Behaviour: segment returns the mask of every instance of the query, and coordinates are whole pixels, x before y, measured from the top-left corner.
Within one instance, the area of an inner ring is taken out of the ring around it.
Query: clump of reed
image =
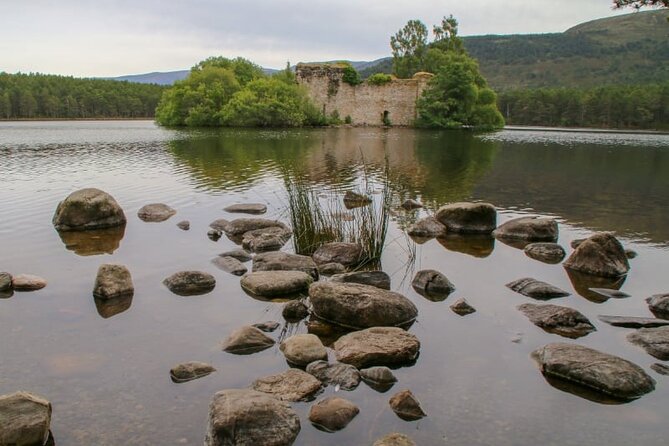
[[[387,166],[385,170],[379,174],[371,176],[363,166],[355,191],[372,198],[371,203],[348,209],[344,204],[342,198],[346,189],[339,185],[326,187],[313,182],[308,176],[294,174],[285,176],[289,215],[293,231],[293,240],[295,252],[304,255],[310,255],[323,244],[330,242],[353,242],[361,245],[363,253],[360,266],[379,263],[384,248],[388,229],[391,194]],[[380,193],[374,194],[375,189],[380,189]]]

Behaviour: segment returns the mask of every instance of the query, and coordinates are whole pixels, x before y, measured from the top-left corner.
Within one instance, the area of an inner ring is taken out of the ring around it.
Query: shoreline
[[[38,122],[42,121],[47,122],[70,121],[143,121],[147,120],[154,121],[156,117],[129,117],[125,118],[121,117],[117,118],[97,118],[91,117],[93,118],[30,118],[8,119],[0,119],[0,122]]]
[[[505,126],[502,130],[517,131],[533,131],[552,132],[581,133],[602,133],[625,134],[637,134],[660,135],[669,135],[669,130],[665,130],[621,129],[594,128],[574,127],[560,127],[538,126],[528,126],[513,125],[509,126]]]

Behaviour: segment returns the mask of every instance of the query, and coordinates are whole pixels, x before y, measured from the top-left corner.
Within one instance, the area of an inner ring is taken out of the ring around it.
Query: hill
[[[191,70],[178,70],[180,71],[164,72],[154,72],[143,74],[119,76],[120,77],[107,78],[111,80],[133,82],[136,83],[152,84],[165,85],[172,85],[175,81],[184,79]]]

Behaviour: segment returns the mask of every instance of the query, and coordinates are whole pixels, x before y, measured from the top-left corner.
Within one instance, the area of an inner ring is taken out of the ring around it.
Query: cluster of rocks
[[[14,291],[22,292],[39,290],[47,286],[47,281],[38,276],[30,274],[25,274],[13,275],[7,272],[0,272],[0,298],[7,298],[12,297]]]

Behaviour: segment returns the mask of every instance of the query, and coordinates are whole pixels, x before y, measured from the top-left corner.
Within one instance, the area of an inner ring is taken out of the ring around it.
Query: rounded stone
[[[191,381],[208,375],[217,370],[209,364],[201,362],[192,361],[190,362],[180,364],[174,367],[170,371],[170,376],[173,382],[180,383]]]
[[[234,204],[226,207],[223,210],[230,213],[235,213],[258,214],[264,214],[267,210],[267,206],[261,203],[245,203],[243,204]]]
[[[161,222],[166,220],[176,214],[176,210],[165,204],[161,203],[151,203],[153,204],[148,204],[139,209],[137,214],[140,219],[145,222]]]
[[[326,361],[320,360],[310,363],[306,368],[306,372],[314,376],[323,383],[327,385],[334,385],[346,390],[353,390],[358,386],[361,378],[360,373],[355,367],[348,364],[338,363],[330,364]]]
[[[124,265],[112,264],[104,264],[99,267],[94,285],[93,294],[97,299],[111,299],[123,296],[132,296],[134,293],[134,287],[130,272]]]
[[[12,290],[12,279],[13,281],[12,275],[6,272],[0,272],[0,292],[3,292]]]
[[[262,271],[245,274],[242,278],[240,284],[243,289],[253,295],[269,298],[294,295],[295,294],[307,290],[313,279],[309,274],[299,271]]]
[[[484,203],[459,202],[450,204],[442,207],[438,210],[436,216],[437,220],[445,226],[449,232],[464,233],[490,233],[496,228],[497,214],[495,207],[492,204]]]
[[[45,445],[49,437],[49,433],[52,410],[51,403],[42,397],[26,392],[17,392],[12,394],[0,396],[0,445],[14,446],[25,445]]]
[[[170,276],[163,281],[163,284],[174,293],[178,295],[185,296],[205,294],[213,290],[216,284],[215,278],[210,274],[199,271],[181,271]]]
[[[406,421],[414,421],[422,418],[426,416],[426,414],[422,408],[419,401],[410,390],[404,390],[397,393],[390,398],[389,403],[393,411],[402,419]]]
[[[316,264],[311,257],[278,251],[258,254],[253,259],[252,272],[267,271],[300,271],[309,274],[314,280],[318,280],[319,276],[318,269]]]
[[[535,242],[556,242],[559,234],[557,221],[551,218],[542,218],[533,216],[531,217],[521,217],[507,221],[493,231],[493,235],[497,238],[502,239],[521,240]]]
[[[355,332],[344,335],[334,343],[335,354],[338,361],[352,365],[358,368],[377,366],[397,366],[410,364],[415,361],[419,354],[420,344],[416,336],[400,328],[392,327],[375,327]]]
[[[561,262],[566,255],[565,250],[559,244],[553,243],[530,243],[524,249],[524,253],[530,258],[549,264],[556,264]]]
[[[299,300],[295,300],[285,304],[282,310],[282,315],[286,321],[291,322],[296,322],[301,320],[305,318],[309,315],[309,310],[306,304]]]
[[[47,281],[40,277],[35,275],[25,274],[20,274],[12,277],[12,287],[14,291],[34,291],[39,290],[47,286]]]
[[[565,267],[576,271],[591,275],[605,277],[618,277],[626,274],[629,270],[629,263],[622,244],[610,233],[600,233],[592,236],[581,243],[564,263]]]
[[[391,280],[388,274],[382,271],[355,271],[355,272],[336,274],[331,277],[331,281],[343,283],[356,283],[366,285],[374,286],[381,289],[390,290],[391,286]]]
[[[330,263],[340,263],[346,267],[355,266],[361,262],[363,254],[362,248],[359,244],[342,242],[332,242],[321,245],[312,255],[313,260],[319,265]]]
[[[93,188],[86,188],[74,192],[59,203],[52,220],[54,227],[59,231],[75,231],[107,228],[125,225],[127,219],[122,209],[113,197],[106,192]]]
[[[422,270],[417,272],[412,281],[412,286],[415,291],[430,300],[439,301],[443,300],[455,290],[455,286],[449,281],[447,277],[438,271],[434,270]]]
[[[321,381],[310,374],[304,371],[295,368],[291,368],[282,373],[265,377],[255,380],[252,385],[253,389],[261,392],[270,394],[281,400],[295,402],[312,400],[322,387]]]
[[[289,337],[280,344],[280,349],[289,363],[301,366],[306,366],[314,361],[327,359],[327,351],[318,337],[312,334],[299,334]]]
[[[252,354],[266,349],[272,347],[275,343],[275,341],[258,328],[253,326],[245,326],[236,330],[226,338],[226,339],[223,343],[223,350],[229,353],[238,354]]]
[[[354,404],[347,400],[336,396],[330,396],[319,401],[311,407],[309,414],[309,420],[318,428],[330,432],[338,431],[345,428],[359,412],[359,408]]]

